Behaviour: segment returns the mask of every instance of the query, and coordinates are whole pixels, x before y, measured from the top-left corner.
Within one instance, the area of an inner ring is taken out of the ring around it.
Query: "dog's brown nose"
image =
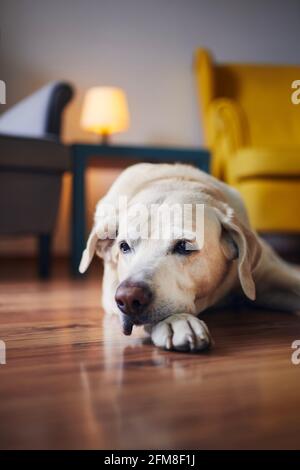
[[[149,287],[146,283],[142,282],[123,281],[119,286],[116,292],[115,299],[119,309],[124,313],[129,316],[135,316],[141,313],[150,303],[152,299],[152,293]]]

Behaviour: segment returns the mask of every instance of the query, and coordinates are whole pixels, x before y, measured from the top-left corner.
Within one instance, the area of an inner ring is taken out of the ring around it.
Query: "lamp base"
[[[101,135],[100,140],[101,138],[101,144],[104,145],[108,145],[110,142],[110,137],[109,133],[105,132],[104,131]]]

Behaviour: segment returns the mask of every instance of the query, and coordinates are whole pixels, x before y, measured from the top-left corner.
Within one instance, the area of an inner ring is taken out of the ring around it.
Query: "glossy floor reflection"
[[[24,448],[70,449],[83,448],[136,449],[189,448],[298,448],[300,441],[300,367],[291,363],[291,342],[300,338],[300,318],[289,314],[244,310],[211,312],[204,316],[216,343],[211,351],[196,355],[160,351],[152,346],[141,329],[136,329],[131,337],[123,337],[117,320],[105,317],[99,306],[100,282],[96,280],[71,281],[66,277],[47,283],[31,280],[15,282],[3,281],[0,288],[0,339],[7,343],[7,365],[0,365],[0,445],[1,449]]]

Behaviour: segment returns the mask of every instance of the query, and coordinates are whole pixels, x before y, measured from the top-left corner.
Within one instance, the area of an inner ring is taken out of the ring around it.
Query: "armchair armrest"
[[[214,100],[209,106],[208,111],[208,133],[209,145],[213,153],[213,174],[222,178],[224,174],[226,160],[236,152],[240,148],[248,144],[249,138],[248,128],[246,118],[240,106],[232,100],[224,98]]]
[[[257,147],[246,147],[241,149],[236,153],[235,158],[228,163],[228,168],[230,176],[230,181],[234,184],[241,183],[245,181],[256,180],[276,180],[293,179],[300,180],[300,147],[281,148]]]
[[[56,172],[60,173],[69,170],[71,167],[71,162],[69,148],[58,142],[52,139],[39,139],[23,137],[16,137],[0,135],[0,170],[33,170],[51,172]]]

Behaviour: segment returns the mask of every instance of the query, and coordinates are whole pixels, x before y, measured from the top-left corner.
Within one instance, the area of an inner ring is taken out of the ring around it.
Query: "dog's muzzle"
[[[129,279],[122,282],[117,289],[115,296],[115,300],[118,307],[122,313],[123,329],[124,334],[130,335],[134,324],[139,324],[143,323],[141,316],[149,306],[152,300],[153,296],[152,292],[148,285],[144,282],[137,282]]]

